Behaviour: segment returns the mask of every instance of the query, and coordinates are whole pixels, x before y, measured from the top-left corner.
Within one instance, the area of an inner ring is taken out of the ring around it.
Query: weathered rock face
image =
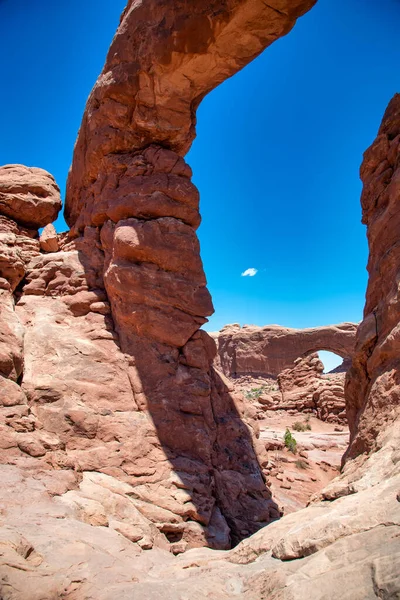
[[[273,42],[289,32],[297,19],[315,4],[315,0],[276,0],[266,3],[261,0],[215,0],[205,3],[201,0],[192,0],[189,11],[186,2],[179,0],[171,4],[162,0],[143,2],[130,0],[121,18],[121,24],[110,48],[104,68],[89,98],[76,146],[67,190],[66,219],[70,226],[92,225],[91,215],[98,213],[97,205],[106,205],[109,188],[114,189],[118,171],[126,170],[125,193],[142,195],[138,185],[129,186],[129,172],[132,167],[135,172],[143,150],[153,144],[172,150],[181,156],[186,154],[195,135],[196,110],[203,97],[219,84],[242,68]],[[160,182],[154,191],[165,193],[165,187]],[[174,198],[166,198],[161,202],[172,207]],[[124,192],[117,194],[117,205],[122,201]],[[163,212],[162,216],[177,216]]]
[[[126,335],[133,348],[129,355],[121,352],[103,282],[104,257],[97,228],[85,228],[85,235],[64,246],[62,252],[33,256],[16,311],[24,327],[24,349],[25,359],[22,389],[26,395],[33,422],[28,440],[16,437],[8,451],[11,460],[21,452],[43,460],[48,465],[77,472],[94,471],[105,474],[127,484],[132,507],[152,523],[168,547],[168,539],[176,551],[205,544],[223,549],[279,515],[264,482],[253,449],[250,434],[225,384],[211,366],[215,351],[212,342],[205,333],[196,333],[182,351],[155,341],[150,345],[135,333]],[[152,547],[158,538],[147,534],[148,547]]]
[[[16,313],[13,293],[26,275],[27,266],[33,257],[39,255],[38,227],[46,224],[55,219],[61,206],[61,201],[58,189],[51,175],[42,169],[28,168],[17,164],[0,167],[0,363],[0,375],[16,382],[23,373],[23,329]],[[21,395],[19,391],[11,392],[16,389],[11,383],[1,379],[2,390],[7,389],[7,393],[19,398]],[[24,225],[34,227],[27,230]]]
[[[292,367],[298,358],[320,350],[332,351],[345,359],[349,359],[353,356],[357,325],[352,323],[341,324],[307,329],[292,329],[274,325],[262,327],[252,326],[227,325],[217,334],[213,334],[217,342],[218,352],[217,364],[227,376],[255,375],[266,377],[277,377],[284,369]]]
[[[399,229],[400,213],[398,206],[400,191],[400,95],[396,94],[389,104],[375,141],[365,153],[361,169],[361,177],[364,184],[361,199],[363,214],[363,221],[366,225],[370,252],[368,266],[369,278],[363,320],[358,329],[353,366],[348,373],[346,395],[348,418],[351,431],[351,441],[347,457],[353,457],[379,447],[379,435],[388,425],[400,417],[400,382],[399,378],[400,368],[400,328],[399,289],[398,282],[400,271]]]
[[[279,0],[271,6],[260,0],[233,0],[187,3],[152,0],[128,4],[102,74],[88,102],[69,181],[67,216],[73,228],[69,239],[59,238],[60,252],[41,254],[37,250],[26,260],[14,250],[19,235],[33,240],[18,228],[40,226],[31,216],[20,222],[6,197],[4,215],[17,221],[16,240],[4,245],[13,248],[0,285],[2,307],[0,349],[0,444],[3,485],[0,489],[1,596],[11,600],[34,600],[63,597],[69,600],[136,597],[174,599],[187,597],[305,599],[316,595],[361,600],[371,597],[395,597],[400,587],[399,430],[385,425],[396,417],[398,364],[394,345],[398,313],[393,285],[396,280],[396,229],[389,226],[395,194],[383,177],[383,189],[392,190],[388,196],[365,198],[371,237],[371,280],[367,314],[377,298],[383,332],[373,336],[368,315],[361,330],[348,398],[355,422],[352,455],[370,448],[378,426],[382,425],[375,454],[348,461],[341,477],[332,482],[308,508],[266,528],[227,554],[209,554],[210,550],[198,549],[175,561],[163,548],[177,552],[206,544],[225,549],[278,516],[264,483],[240,405],[212,364],[216,350],[208,336],[197,330],[211,310],[194,230],[199,221],[196,192],[190,181],[190,172],[182,158],[194,134],[195,109],[206,92],[247,63],[272,41],[286,32],[313,1]],[[398,137],[397,99],[388,111],[381,136],[367,164],[398,164],[397,150],[387,147]],[[376,364],[368,353],[379,337]],[[389,276],[378,285],[375,267]],[[16,312],[11,291],[16,288],[19,300]],[[41,188],[35,198],[52,196]],[[390,211],[378,204],[387,197]],[[386,234],[379,235],[379,214]],[[375,171],[375,187],[382,182]]]
[[[56,252],[60,249],[59,244],[58,236],[54,226],[50,223],[44,228],[41,234],[39,239],[40,245],[41,250],[45,252]]]
[[[242,419],[247,417],[239,395],[235,400],[227,385],[211,366],[216,352],[214,341],[204,332],[197,331],[204,320],[200,315],[212,309],[193,228],[171,217],[147,221],[131,218],[99,227],[86,227],[82,237],[57,236],[50,226],[44,229],[39,245],[38,232],[25,230],[9,217],[0,217],[0,225],[4,230],[0,325],[0,410],[1,462],[37,473],[61,469],[70,473],[57,485],[50,476],[49,487],[60,488],[61,502],[67,505],[77,519],[91,525],[112,527],[140,548],[164,547],[176,552],[202,545],[225,549],[280,515],[266,488],[253,447],[252,435]],[[106,287],[114,300],[115,323],[112,315]],[[124,498],[104,495],[109,488]],[[21,196],[30,197],[32,191],[21,188]],[[11,291],[17,289],[17,307]],[[124,342],[125,353],[121,352],[120,341]]]
[[[147,3],[129,2],[100,77],[89,99],[77,143],[68,184],[65,215],[75,237],[96,227],[104,260],[102,271],[105,291],[110,304],[116,332],[127,362],[134,403],[138,411],[148,411],[162,448],[174,470],[191,483],[188,489],[196,508],[190,516],[205,527],[205,537],[212,530],[214,518],[222,519],[234,542],[279,515],[264,484],[248,432],[242,423],[226,385],[211,365],[216,352],[212,340],[198,330],[213,310],[204,275],[195,230],[199,224],[198,192],[191,182],[191,170],[182,158],[194,136],[195,110],[203,96],[219,83],[245,65],[265,47],[289,31],[298,17],[314,4],[314,0],[297,0],[272,7],[260,1],[193,2],[188,16],[186,4],[171,5],[158,0]],[[36,268],[28,278],[26,293],[41,293],[66,284],[58,275],[53,283],[51,270],[44,266],[43,270]],[[241,29],[249,30],[249,35],[238,39],[237,32]],[[151,28],[152,35],[142,35],[144,28]]]
[[[15,221],[0,214],[0,276],[8,281],[12,291],[14,291],[24,276],[26,271],[26,266],[32,256],[39,253],[39,243],[37,239],[38,235],[37,230],[28,230],[23,228]]]
[[[296,410],[300,412],[313,411],[320,420],[329,422],[346,423],[346,417],[344,391],[344,381],[345,373],[323,375],[323,364],[319,359],[318,354],[314,353],[306,357],[297,359],[293,368],[284,370],[278,377],[279,386],[282,397],[276,404],[276,408],[288,410]]]

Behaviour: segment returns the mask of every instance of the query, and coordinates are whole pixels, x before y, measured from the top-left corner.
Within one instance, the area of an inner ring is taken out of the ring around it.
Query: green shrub
[[[257,399],[257,401],[262,394],[263,394],[264,390],[264,386],[263,386],[259,388],[252,388],[251,390],[247,390],[244,395],[245,395],[245,398],[250,399]]]
[[[297,420],[294,424],[293,422],[292,428],[296,431],[301,432],[309,431],[311,430],[311,426],[308,419],[303,423]]]
[[[293,430],[300,432],[304,432],[306,429],[306,425],[300,422],[301,421],[295,421],[292,426]]]
[[[294,454],[298,453],[297,452],[297,443],[295,439],[292,435],[288,427],[286,430],[284,436],[284,442],[287,449]]]

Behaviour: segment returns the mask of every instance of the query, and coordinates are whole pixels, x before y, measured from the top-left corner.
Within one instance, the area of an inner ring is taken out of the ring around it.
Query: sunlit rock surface
[[[194,231],[199,222],[197,192],[190,182],[190,170],[182,158],[193,140],[196,108],[204,95],[289,30],[314,1],[281,0],[268,4],[259,0],[233,0],[185,3],[152,0],[128,3],[102,73],[88,101],[69,179],[66,213],[72,232],[58,238],[59,252],[40,251],[37,229],[55,218],[59,201],[52,177],[45,175],[46,187],[31,188],[30,179],[17,197],[8,172],[0,207],[5,238],[1,239],[0,394],[0,596],[7,600],[151,598],[176,600],[185,598],[306,599],[318,597],[358,600],[398,597],[400,586],[398,372],[396,337],[400,314],[397,298],[398,243],[396,179],[399,161],[399,95],[390,104],[376,142],[366,155],[362,172],[364,183],[363,204],[370,242],[370,280],[364,321],[358,331],[355,358],[348,379],[346,401],[353,442],[342,474],[321,491],[310,506],[263,528],[279,515],[257,461],[254,421],[221,373],[213,367],[216,349],[211,338],[198,330],[212,310]],[[31,212],[44,201],[46,216],[39,222]]]

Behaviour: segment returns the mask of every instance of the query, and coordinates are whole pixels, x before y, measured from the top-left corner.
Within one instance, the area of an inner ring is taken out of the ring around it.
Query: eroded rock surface
[[[198,547],[206,544],[224,550],[277,517],[277,509],[265,484],[255,452],[256,442],[244,420],[252,421],[227,381],[213,367],[216,350],[211,338],[198,330],[212,309],[194,232],[199,222],[198,196],[182,157],[193,139],[196,108],[202,97],[292,27],[296,18],[312,6],[313,1],[283,0],[268,4],[260,0],[230,0],[187,4],[153,0],[128,3],[103,71],[89,99],[77,145],[69,184],[66,214],[73,231],[58,238],[60,252],[40,253],[36,235],[19,229],[47,225],[49,216],[39,223],[30,210],[44,203],[54,214],[53,183],[21,195],[7,180],[1,211],[8,229],[17,226],[1,251],[6,266],[2,276],[0,359],[1,374],[0,439],[2,485],[0,489],[0,595],[8,600],[150,598],[180,600],[185,598],[306,599],[318,596],[356,600],[397,597],[399,592],[400,464],[398,418],[396,333],[398,326],[397,278],[396,175],[400,121],[397,96],[391,103],[376,142],[364,161],[364,215],[369,228],[371,276],[365,318],[358,335],[355,362],[349,378],[347,397],[353,440],[343,473],[315,497],[311,506],[265,527],[227,553]],[[37,241],[35,248],[24,255],[25,238]],[[27,201],[27,216],[19,218],[19,202]],[[340,332],[345,338],[355,336],[350,323]]]
[[[61,207],[60,191],[53,177],[45,170],[34,167],[27,167],[23,165],[5,165],[0,168],[0,214],[7,216],[23,226],[35,229],[45,226],[55,220]]]
[[[368,271],[369,276],[363,320],[358,329],[352,369],[348,372],[346,394],[348,417],[351,433],[351,443],[347,456],[352,457],[376,449],[379,434],[389,423],[398,422],[400,411],[399,395],[400,391],[400,361],[399,357],[400,339],[400,320],[398,279],[400,270],[399,230],[400,212],[398,208],[400,189],[400,94],[396,94],[387,107],[377,138],[365,153],[360,173],[363,184],[361,200],[364,222],[367,226],[369,249]]]
[[[0,365],[1,369],[0,416],[2,463],[35,473],[60,470],[69,472],[69,489],[60,493],[61,501],[79,521],[98,527],[112,527],[142,550],[159,545],[176,553],[201,545],[225,549],[280,515],[265,484],[253,447],[251,421],[239,396],[234,399],[224,379],[211,366],[216,352],[214,341],[198,329],[205,319],[199,315],[212,309],[193,228],[171,217],[145,221],[132,218],[99,227],[86,227],[82,236],[57,236],[49,226],[44,230],[39,245],[38,232],[25,230],[9,217],[1,217],[0,225],[5,229],[1,297]],[[101,491],[104,481],[125,498],[113,501]],[[114,319],[111,313],[109,294],[114,300]],[[22,190],[20,195],[30,198],[30,189]]]
[[[290,410],[294,409],[300,412],[306,412],[313,411],[318,418],[323,421],[341,423],[347,423],[344,393],[344,383],[345,373],[335,373],[323,374],[323,364],[319,359],[318,354],[314,353],[306,357],[297,359],[293,368],[284,370],[278,377],[279,387],[283,398],[276,404],[281,409]]]

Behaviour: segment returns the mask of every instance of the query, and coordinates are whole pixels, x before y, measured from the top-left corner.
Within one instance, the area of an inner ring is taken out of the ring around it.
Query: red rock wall
[[[347,374],[346,397],[348,419],[351,431],[351,441],[347,456],[351,457],[378,448],[381,433],[399,417],[400,407],[400,299],[399,295],[400,255],[400,95],[396,94],[388,105],[376,139],[365,153],[360,173],[363,184],[361,200],[363,215],[363,223],[367,225],[369,249],[368,271],[369,276],[363,320],[358,329],[353,366]]]

